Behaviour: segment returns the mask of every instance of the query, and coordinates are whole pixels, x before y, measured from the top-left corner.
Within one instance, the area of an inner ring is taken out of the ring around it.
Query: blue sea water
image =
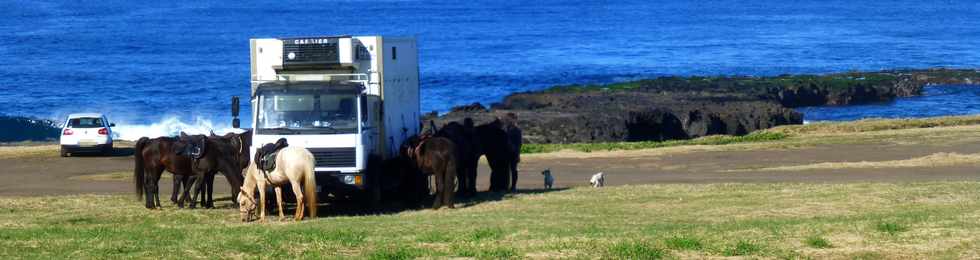
[[[666,75],[767,75],[933,67],[980,68],[980,3],[973,1],[869,1],[802,1],[770,0],[748,1],[435,1],[165,1],[161,2],[88,0],[55,2],[6,0],[0,18],[0,115],[60,119],[69,113],[83,110],[104,112],[130,136],[170,133],[178,129],[224,128],[229,125],[228,104],[231,95],[248,96],[248,38],[261,37],[325,35],[416,35],[420,46],[422,109],[444,111],[453,106],[475,102],[492,103],[513,92],[535,90],[558,84],[606,83]],[[887,114],[899,117],[924,115],[920,110],[899,106],[933,99],[929,96],[861,107],[803,109],[808,120],[851,119]],[[971,108],[980,102],[972,90],[951,91],[946,101],[965,102]],[[942,110],[941,114],[963,112],[959,110]],[[942,92],[944,88],[931,88],[929,93]]]

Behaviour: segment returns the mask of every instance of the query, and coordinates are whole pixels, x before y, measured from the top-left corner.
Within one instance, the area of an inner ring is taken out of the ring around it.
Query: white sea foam
[[[243,130],[231,127],[230,123],[220,123],[216,124],[212,120],[199,117],[194,118],[193,122],[188,123],[182,121],[177,115],[165,118],[159,122],[147,125],[143,124],[128,124],[124,122],[116,122],[117,126],[113,128],[114,134],[114,139],[134,141],[142,137],[177,136],[182,132],[189,134],[208,134],[212,131],[216,134],[221,135],[228,132],[242,132]]]

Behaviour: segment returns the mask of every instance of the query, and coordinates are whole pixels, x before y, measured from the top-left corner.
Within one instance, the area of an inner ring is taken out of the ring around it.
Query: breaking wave
[[[178,136],[182,132],[189,134],[208,134],[212,131],[219,135],[229,132],[242,132],[241,129],[233,128],[230,123],[215,123],[216,121],[207,118],[197,117],[188,122],[182,121],[180,117],[171,116],[154,123],[146,124],[129,124],[124,121],[116,121],[116,126],[112,128],[113,132],[113,139],[135,141],[142,137]],[[61,123],[51,120],[17,116],[0,116],[0,142],[41,141],[57,141],[60,135]]]
[[[133,124],[119,123],[113,128],[114,134],[114,139],[135,141],[142,137],[178,136],[182,132],[189,134],[208,134],[213,131],[216,134],[220,135],[229,132],[241,132],[241,129],[233,128],[230,123],[215,123],[213,120],[200,117],[196,117],[190,122],[184,122],[178,117],[172,116],[155,123],[148,124]]]

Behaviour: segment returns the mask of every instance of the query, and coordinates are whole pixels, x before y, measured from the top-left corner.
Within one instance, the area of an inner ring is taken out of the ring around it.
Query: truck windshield
[[[311,92],[278,92],[264,93],[260,96],[256,130],[258,134],[324,134],[355,133],[357,126],[357,95],[350,93],[325,93],[309,91]]]

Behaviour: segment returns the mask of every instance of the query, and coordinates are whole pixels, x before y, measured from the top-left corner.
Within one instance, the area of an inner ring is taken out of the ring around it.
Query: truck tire
[[[379,156],[371,155],[368,160],[368,165],[366,168],[366,178],[368,186],[363,197],[364,203],[370,210],[376,210],[380,209],[382,200],[382,181],[381,160]]]

